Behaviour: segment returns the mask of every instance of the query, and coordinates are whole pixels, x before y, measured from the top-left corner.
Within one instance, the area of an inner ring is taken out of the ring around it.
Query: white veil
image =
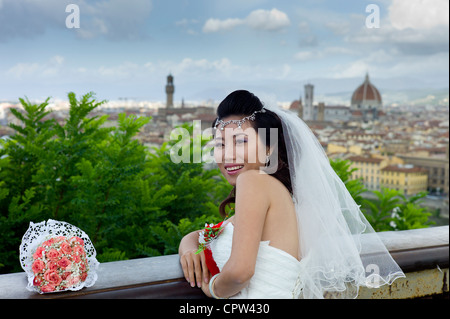
[[[385,284],[391,284],[395,279],[405,276],[365,217],[341,180],[330,165],[327,155],[309,127],[293,112],[272,106],[263,107],[275,113],[282,121],[295,206],[297,217],[300,240],[300,253],[302,269],[297,280],[294,297],[309,299],[336,298],[357,298],[359,286],[378,287]]]

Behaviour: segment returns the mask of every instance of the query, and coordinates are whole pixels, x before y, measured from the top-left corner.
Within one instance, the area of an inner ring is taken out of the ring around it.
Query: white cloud
[[[35,74],[38,70],[42,69],[42,66],[38,63],[31,63],[19,62],[10,68],[6,71],[6,75],[13,78],[17,79],[21,79],[25,77],[28,77]]]
[[[372,72],[377,70],[363,59],[359,60],[343,65],[336,65],[332,70],[331,77],[336,79],[345,78],[349,78],[362,77],[365,73],[370,72],[370,74],[374,74]]]
[[[336,46],[332,46],[330,47],[326,47],[324,50],[324,52],[328,55],[338,54],[351,55],[357,54],[358,53],[351,49],[350,49],[347,47]]]
[[[368,54],[376,50],[383,49],[390,52],[395,52],[400,54],[396,57],[399,58],[410,56],[424,56],[433,55],[443,51],[448,53],[449,47],[449,17],[448,12],[449,4],[449,0],[412,0],[408,1],[398,0],[390,0],[388,10],[388,15],[383,16],[380,24],[380,28],[376,29],[372,29],[368,28],[363,25],[352,27],[350,31],[343,37],[344,41],[351,45],[358,45],[362,52],[364,51]]]
[[[235,18],[230,18],[222,20],[211,18],[206,21],[203,27],[203,32],[208,33],[230,30],[240,25],[246,25],[252,29],[264,31],[279,31],[289,26],[291,24],[287,14],[273,7],[272,11],[260,9],[252,11],[245,19]]]
[[[11,67],[6,71],[6,75],[11,78],[20,80],[24,79],[39,78],[45,78],[54,77],[60,74],[61,71],[64,66],[64,57],[57,55],[55,55],[48,60],[42,63],[34,62],[21,62],[17,63]]]
[[[232,64],[230,60],[226,58],[224,58],[217,60],[210,61],[206,59],[200,59],[196,60],[189,58],[184,58],[182,61],[174,66],[175,72],[182,73],[190,74],[193,72],[197,74],[200,73],[204,74],[204,72],[212,72],[229,73],[232,67]]]
[[[337,79],[359,77],[367,72],[372,76],[380,78],[401,77],[416,77],[427,81],[427,79],[440,79],[443,75],[448,78],[448,69],[449,65],[448,54],[443,52],[430,55],[425,57],[421,56],[405,56],[397,54],[393,52],[385,52],[385,50],[378,50],[369,55],[350,62],[336,65],[330,70],[329,77]],[[441,85],[443,86],[448,85],[448,80]]]
[[[203,27],[203,32],[206,33],[210,33],[229,30],[239,25],[240,25],[244,24],[244,20],[236,18],[231,18],[223,20],[211,18],[209,19],[208,19]]]
[[[295,59],[302,62],[305,61],[311,60],[317,58],[318,58],[318,52],[314,51],[299,51],[301,52],[297,52],[294,56],[294,60]]]
[[[439,27],[435,27],[431,29],[413,29],[409,28],[400,30],[393,27],[387,24],[378,29],[372,29],[362,28],[359,30],[344,37],[345,42],[362,45],[361,48],[371,48],[390,47],[395,48],[406,55],[423,55],[434,54],[438,52],[448,52],[449,38],[449,32],[448,28]]]
[[[283,64],[281,71],[280,69],[280,73],[277,78],[278,79],[285,79],[289,78],[290,73],[291,75],[292,67],[288,64]]]
[[[139,70],[139,65],[136,64],[131,62],[126,61],[118,65],[108,67],[102,66],[99,67],[95,72],[95,74],[102,76],[100,77],[108,78],[116,80],[121,79],[125,79],[129,78],[134,75],[136,75]]]
[[[394,63],[385,64],[381,66],[382,75],[386,77],[407,76],[420,78],[426,81],[433,81],[437,79],[445,79],[441,87],[448,86],[448,74],[449,64],[448,53],[440,52],[441,53],[431,54],[427,56],[414,56],[404,57],[401,59],[396,59]]]
[[[402,0],[392,0],[392,3],[388,10],[389,12],[389,18],[392,25],[396,29],[401,30],[409,28],[417,30],[424,29],[430,29],[439,26],[449,27],[449,0],[410,0],[406,1]]]
[[[290,25],[290,21],[288,17],[284,12],[280,11],[274,8],[270,11],[261,9],[257,10],[251,12],[246,19],[246,23],[252,28],[257,30],[272,31],[278,31]]]
[[[358,53],[348,48],[345,47],[333,46],[312,50],[300,51],[294,54],[294,59],[301,62],[317,59],[327,58],[331,56],[342,55],[357,55]]]

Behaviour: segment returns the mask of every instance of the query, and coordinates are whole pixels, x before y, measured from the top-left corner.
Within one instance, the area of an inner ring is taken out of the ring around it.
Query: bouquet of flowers
[[[220,272],[219,268],[213,258],[212,253],[210,246],[210,243],[219,236],[222,231],[224,227],[222,225],[223,221],[215,225],[213,224],[205,224],[205,228],[200,232],[199,237],[199,248],[196,253],[196,255],[204,251],[206,264],[212,276]]]
[[[31,291],[36,291],[40,293],[55,292],[69,290],[78,290],[84,287],[89,287],[93,285],[97,279],[96,270],[99,264],[96,258],[96,252],[94,247],[88,236],[80,229],[68,223],[49,219],[46,223],[45,221],[37,224],[30,222],[30,226],[24,235],[20,247],[20,260],[22,267],[28,275],[28,282],[27,289]]]

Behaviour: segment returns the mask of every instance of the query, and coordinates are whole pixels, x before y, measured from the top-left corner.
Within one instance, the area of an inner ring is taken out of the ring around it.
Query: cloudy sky
[[[171,72],[175,78],[175,102],[194,100],[220,99],[234,89],[245,88],[281,101],[295,100],[302,94],[304,83],[314,83],[318,94],[351,91],[362,82],[367,71],[375,85],[381,89],[448,88],[449,66],[449,0],[194,0],[0,0],[0,100],[13,100],[25,96],[35,100],[49,96],[63,99],[70,90],[80,95],[93,90],[99,99],[115,100],[123,97],[140,100],[165,100],[165,77]],[[66,21],[73,11],[65,12],[70,3],[79,6],[80,28],[67,28]],[[376,24],[376,10],[365,11],[370,4],[379,9],[379,28],[369,28],[367,23]]]

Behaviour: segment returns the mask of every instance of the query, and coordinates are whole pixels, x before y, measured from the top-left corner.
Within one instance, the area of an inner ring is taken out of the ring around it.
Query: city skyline
[[[219,99],[235,89],[249,89],[264,99],[287,101],[299,98],[306,83],[314,83],[318,96],[342,92],[352,92],[364,79],[368,71],[372,81],[381,90],[448,89],[448,0],[408,1],[395,0],[363,1],[272,1],[264,0],[238,1],[234,0],[222,1],[191,0],[177,1],[142,0],[124,1],[47,0],[38,2],[27,0],[0,0],[0,100],[14,100],[25,95],[31,99],[40,99],[50,96],[64,100],[68,91],[73,91],[80,95],[93,90],[100,99],[116,100],[122,98],[141,100],[165,100],[165,78],[170,72],[175,78],[175,101]],[[67,28],[67,19],[71,12],[65,10],[72,3],[79,8],[80,28]],[[368,16],[377,12],[370,11],[370,4],[379,10],[379,24],[377,28],[367,25]]]

